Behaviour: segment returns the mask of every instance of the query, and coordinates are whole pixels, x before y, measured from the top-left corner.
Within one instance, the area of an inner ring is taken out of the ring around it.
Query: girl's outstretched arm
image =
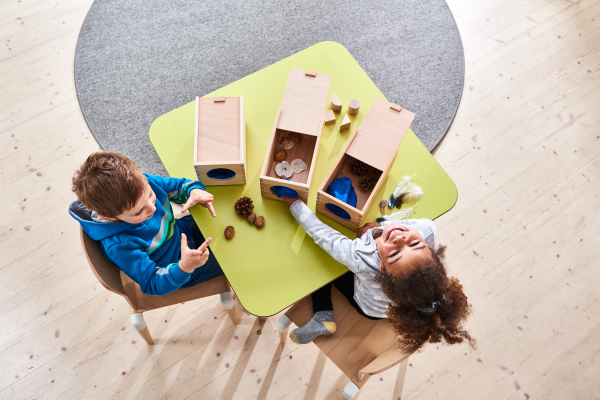
[[[374,251],[369,246],[365,246],[362,239],[351,240],[339,232],[324,223],[301,201],[295,198],[282,197],[290,207],[292,214],[307,233],[315,242],[318,245],[331,255],[334,259],[348,267],[352,271],[357,273],[361,259],[358,255],[359,252]]]

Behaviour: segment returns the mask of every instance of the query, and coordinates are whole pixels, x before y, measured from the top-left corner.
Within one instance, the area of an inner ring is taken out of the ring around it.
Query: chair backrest
[[[187,288],[181,288],[163,296],[144,294],[139,285],[105,257],[101,251],[99,243],[91,238],[80,228],[81,238],[84,251],[94,274],[100,283],[108,290],[124,297],[135,312],[142,312],[214,295],[231,291],[228,281],[223,275]]]
[[[106,258],[103,254],[100,248],[99,242],[92,239],[80,228],[80,235],[82,245],[92,271],[100,283],[108,290],[124,297],[133,308],[136,308],[129,297],[127,296],[121,277],[121,270]]]

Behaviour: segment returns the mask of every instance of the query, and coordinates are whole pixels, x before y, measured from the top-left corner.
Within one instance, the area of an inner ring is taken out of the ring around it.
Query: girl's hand
[[[208,209],[213,217],[216,217],[216,213],[214,209],[212,204],[214,199],[212,194],[201,189],[197,188],[190,191],[190,196],[188,200],[182,208],[182,212],[184,213],[188,211],[188,209],[198,204]]]
[[[281,196],[281,197],[285,202],[288,206],[289,208],[297,199],[298,201],[298,197],[292,198],[285,196]]]
[[[362,237],[362,235],[370,229],[374,228],[375,227],[379,227],[382,225],[379,223],[366,223],[366,224],[359,228],[358,232],[356,237],[358,238]]]

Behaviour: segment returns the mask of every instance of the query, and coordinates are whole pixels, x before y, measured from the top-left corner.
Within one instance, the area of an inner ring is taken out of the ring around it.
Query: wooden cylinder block
[[[358,114],[360,106],[360,104],[359,100],[355,99],[353,99],[349,101],[348,106],[348,114],[353,115],[354,115]]]

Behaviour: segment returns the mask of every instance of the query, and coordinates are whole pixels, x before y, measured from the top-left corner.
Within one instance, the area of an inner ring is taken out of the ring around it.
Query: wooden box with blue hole
[[[354,133],[347,143],[329,174],[319,189],[317,195],[316,211],[355,231],[360,227],[364,217],[376,198],[377,194],[388,174],[397,153],[400,144],[415,117],[415,114],[399,106],[377,97],[360,126]],[[356,195],[356,205],[352,206],[333,195],[337,192],[330,189],[331,184],[341,178],[345,178],[343,189],[347,188],[350,181]],[[361,170],[359,175],[353,171],[353,165],[358,162],[366,164]],[[361,189],[361,180],[367,178],[370,183],[371,189]]]
[[[323,116],[332,76],[316,72],[291,68],[280,108],[277,112],[270,139],[260,176],[261,196],[268,199],[281,200],[277,194],[293,197],[297,195],[303,202],[308,203],[309,191],[315,167],[324,120]]]
[[[236,97],[206,97],[202,98],[196,97],[194,147],[194,167],[200,182],[207,186],[218,185],[242,185],[246,183],[246,131],[243,101],[243,96]]]

